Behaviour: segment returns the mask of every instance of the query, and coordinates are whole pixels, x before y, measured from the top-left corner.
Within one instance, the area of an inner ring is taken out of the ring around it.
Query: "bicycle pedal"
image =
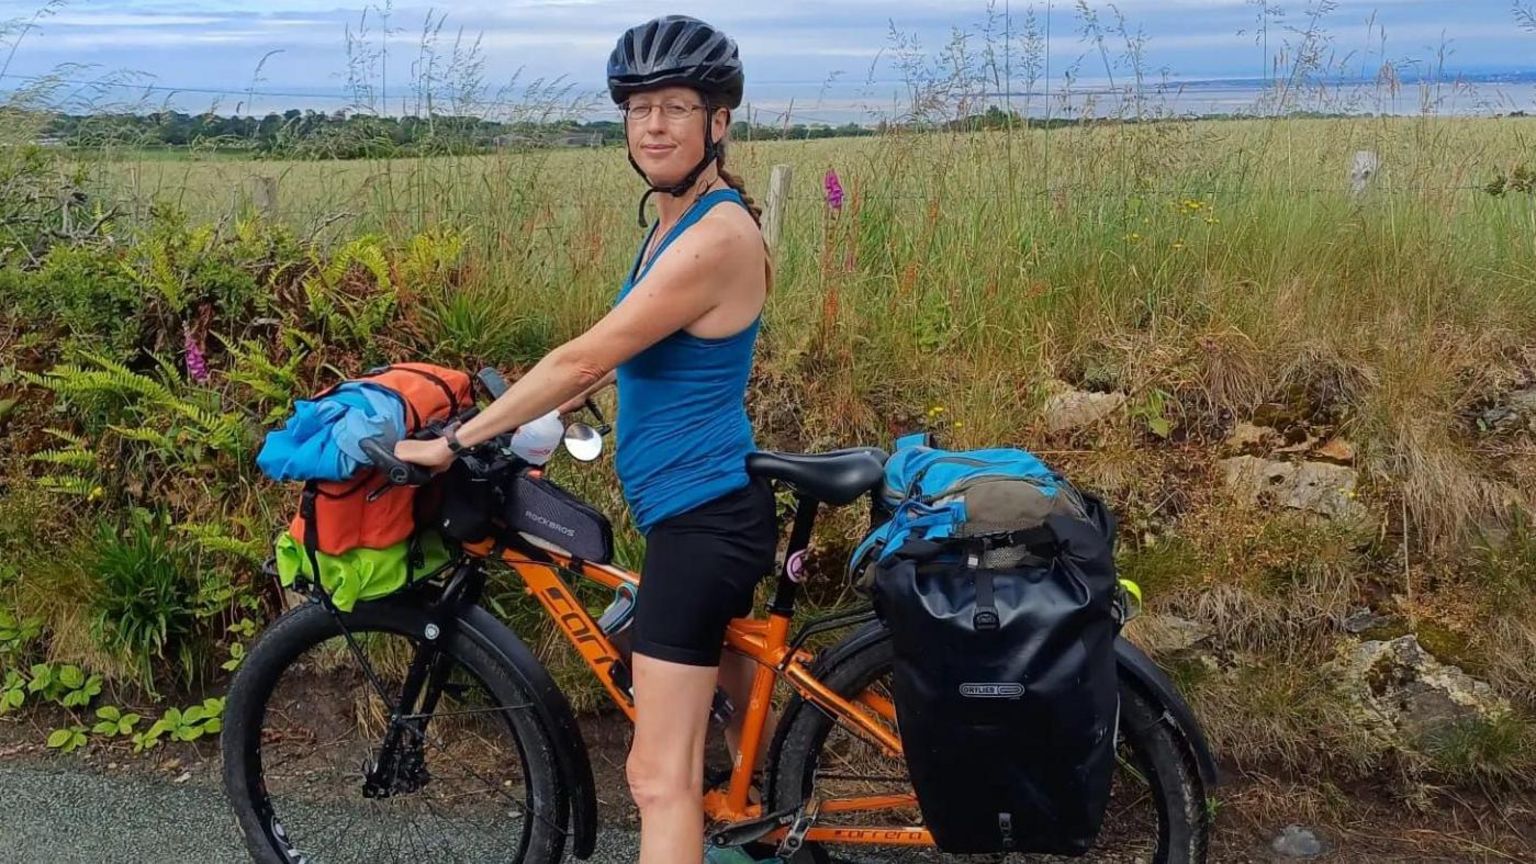
[[[749,820],[733,823],[713,833],[710,839],[711,845],[718,847],[740,846],[757,841],[774,830],[793,824],[800,811],[800,807],[790,807]]]
[[[787,862],[792,860],[803,845],[806,834],[819,817],[820,805],[819,799],[812,797],[798,808],[798,814],[778,846],[776,856],[780,861]]]

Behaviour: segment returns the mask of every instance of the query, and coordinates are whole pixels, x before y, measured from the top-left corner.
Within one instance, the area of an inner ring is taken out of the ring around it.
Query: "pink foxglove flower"
[[[184,327],[184,346],[186,367],[189,377],[198,384],[206,384],[210,379],[205,352],[190,327]]]
[[[844,189],[835,170],[828,170],[824,179],[824,183],[827,207],[835,213],[841,213],[844,201]]]

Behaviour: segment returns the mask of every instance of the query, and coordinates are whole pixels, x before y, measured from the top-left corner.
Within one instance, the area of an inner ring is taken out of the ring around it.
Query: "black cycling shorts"
[[[633,651],[656,659],[697,666],[718,666],[728,621],[751,614],[756,584],[773,569],[778,535],[774,498],[769,481],[755,477],[744,487],[656,523],[648,533],[633,625]]]

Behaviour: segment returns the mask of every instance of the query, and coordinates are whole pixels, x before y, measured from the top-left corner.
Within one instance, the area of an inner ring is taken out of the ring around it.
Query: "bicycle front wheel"
[[[560,789],[552,746],[539,724],[529,695],[491,654],[464,635],[445,634],[435,640],[434,686],[418,688],[422,695],[410,705],[402,702],[409,670],[426,643],[427,617],[422,609],[397,602],[364,603],[339,619],[321,605],[310,603],[279,618],[253,645],[229,688],[222,741],[225,788],[254,861],[264,864],[385,864],[428,861],[544,864],[560,860],[570,804]]]

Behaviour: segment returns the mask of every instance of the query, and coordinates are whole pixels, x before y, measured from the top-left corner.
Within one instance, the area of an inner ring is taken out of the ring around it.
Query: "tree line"
[[[327,112],[295,109],[255,116],[179,112],[56,114],[42,128],[46,143],[85,148],[197,149],[243,151],[253,155],[287,158],[372,158],[389,156],[485,152],[506,147],[599,146],[623,144],[623,125],[617,120],[495,120],[461,115],[387,116],[343,111]],[[736,140],[804,139],[874,135],[884,130],[879,126],[811,124],[754,124],[738,120],[731,132]]]

